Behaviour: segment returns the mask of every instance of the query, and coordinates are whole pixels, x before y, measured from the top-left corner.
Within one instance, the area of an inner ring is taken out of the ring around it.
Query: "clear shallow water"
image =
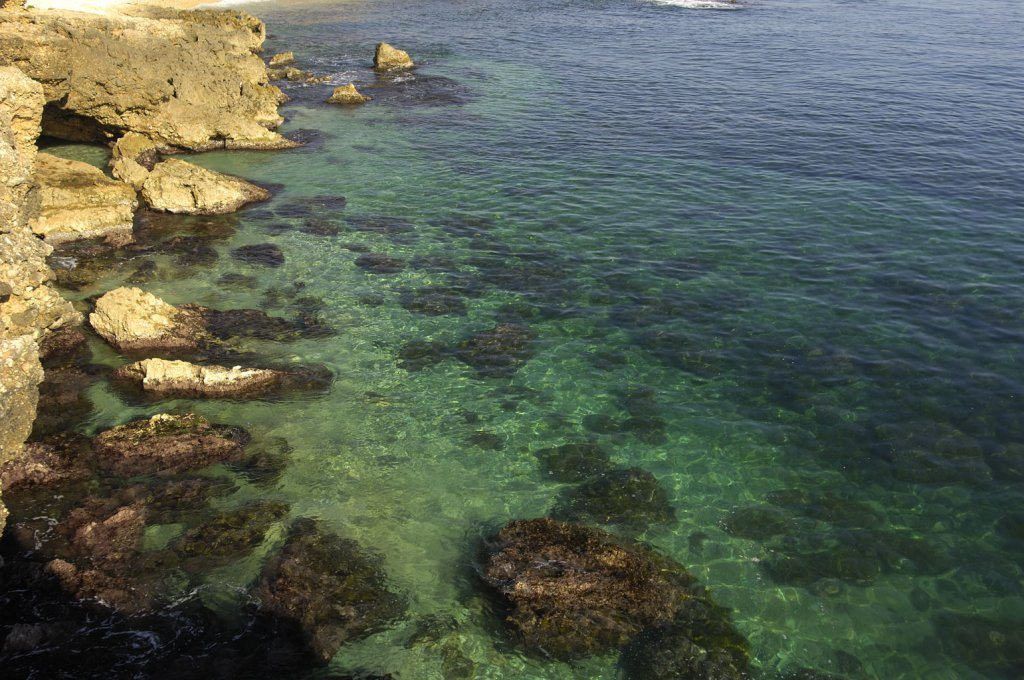
[[[527,659],[497,638],[472,574],[474,545],[508,519],[545,514],[566,488],[541,477],[534,450],[593,437],[607,445],[617,463],[645,467],[668,489],[677,521],[638,534],[686,565],[730,608],[766,676],[806,666],[851,677],[1012,677],[1021,670],[1022,547],[1000,521],[1024,500],[1024,411],[1020,404],[1024,334],[1024,88],[1019,51],[1024,12],[1014,4],[942,2],[763,2],[732,12],[699,11],[644,2],[360,2],[253,6],[273,34],[266,51],[295,50],[303,67],[357,82],[376,101],[353,111],[320,105],[328,89],[292,87],[286,130],[314,129],[324,137],[300,152],[207,154],[196,160],[208,166],[283,186],[270,204],[244,212],[215,264],[145,286],[173,302],[289,309],[269,306],[264,291],[302,281],[338,334],[328,339],[252,346],[276,359],[323,362],[338,376],[329,396],[273,402],[176,402],[142,410],[97,387],[94,427],[169,408],[184,408],[290,441],[293,463],[271,495],[291,501],[293,516],[315,515],[383,555],[391,582],[411,600],[408,621],[341,651],[333,666],[395,672],[404,678],[443,677],[444,649],[406,646],[419,616],[449,612],[462,624],[453,644],[487,678],[615,678],[614,657],[570,665]],[[510,317],[537,332],[536,354],[511,378],[483,379],[454,359],[413,372],[400,366],[399,349],[413,339],[452,342]],[[470,290],[465,315],[424,316],[402,308],[401,293],[454,280]],[[348,197],[336,237],[302,233],[286,206],[322,194]],[[408,83],[377,89],[367,63],[381,38],[408,50],[423,65]],[[784,529],[760,540],[741,538],[733,510],[750,506],[781,514]],[[280,244],[287,262],[279,269],[250,268],[229,258],[233,246],[269,241]],[[664,436],[589,432],[602,414],[617,424],[636,414],[662,419]],[[386,277],[356,267],[353,247],[391,254],[416,265]],[[344,216],[402,217],[415,228],[396,235],[353,230]],[[258,559],[211,575],[211,597],[253,577]],[[238,291],[217,282],[225,272],[254,274],[259,286]],[[478,430],[497,435],[503,448],[486,451],[471,440]],[[268,493],[245,487],[225,505]]]

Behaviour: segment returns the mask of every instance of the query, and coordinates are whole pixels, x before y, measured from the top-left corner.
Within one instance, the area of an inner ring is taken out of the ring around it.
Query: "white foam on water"
[[[736,2],[731,2],[727,0],[648,0],[653,4],[678,7],[688,9],[719,10],[740,10],[744,6]]]

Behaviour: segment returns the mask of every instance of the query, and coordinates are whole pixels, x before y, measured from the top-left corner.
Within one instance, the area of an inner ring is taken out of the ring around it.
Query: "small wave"
[[[654,4],[678,7],[682,8],[691,9],[722,10],[738,10],[744,8],[740,3],[727,0],[649,0]]]

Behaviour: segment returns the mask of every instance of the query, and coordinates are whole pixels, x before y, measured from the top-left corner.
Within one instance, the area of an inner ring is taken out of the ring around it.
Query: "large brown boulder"
[[[40,211],[31,224],[33,232],[52,244],[90,238],[103,237],[112,242],[123,243],[131,240],[134,213],[137,206],[136,192],[130,185],[108,178],[99,168],[84,162],[67,159],[40,152],[36,159],[35,176],[40,190]]]
[[[129,8],[116,15],[98,15],[63,11],[37,10],[0,13],[0,65],[16,65],[44,85],[48,111],[43,120],[44,131],[58,138],[87,141],[113,141],[128,132],[138,132],[164,146],[193,150],[220,148],[285,148],[294,145],[273,130],[283,122],[277,110],[281,92],[268,81],[266,66],[258,54],[265,38],[265,25],[250,15],[228,11],[177,11],[148,8]]]
[[[414,63],[407,52],[396,48],[385,42],[380,42],[376,47],[373,63],[374,70],[385,71],[413,68]]]
[[[109,292],[97,300],[94,311],[89,315],[89,322],[95,331],[116,348],[122,351],[192,349],[199,347],[207,337],[203,319],[194,311],[176,308],[154,295],[137,288],[122,287]]]
[[[732,627],[727,611],[712,603],[709,596],[683,567],[640,543],[625,541],[599,529],[542,518],[511,522],[486,542],[483,552],[482,579],[501,596],[509,610],[505,621],[516,641],[531,653],[567,660],[618,650],[665,631],[695,644],[681,656],[660,660],[660,668],[676,667],[679,674],[658,674],[666,678],[742,678],[747,662],[745,641]],[[695,665],[693,654],[722,653],[724,662],[738,673],[720,675],[682,672]],[[715,636],[703,636],[703,629],[714,629]]]
[[[173,213],[206,215],[231,213],[250,203],[268,199],[271,195],[266,190],[236,177],[206,169],[179,159],[169,159],[155,165],[143,182],[141,194],[147,205],[154,210]]]

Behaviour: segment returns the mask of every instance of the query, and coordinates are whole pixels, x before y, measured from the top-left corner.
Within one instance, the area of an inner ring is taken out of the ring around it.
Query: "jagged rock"
[[[51,330],[80,323],[82,318],[69,301],[63,299],[56,290],[49,285],[55,274],[45,261],[53,248],[29,233],[21,232],[0,235],[0,321],[0,337],[12,338],[27,334],[39,339]]]
[[[105,237],[112,242],[123,243],[131,240],[134,212],[137,206],[135,191],[130,185],[108,178],[101,170],[87,163],[61,158],[45,153],[38,153],[36,160],[36,177],[40,193],[40,212],[31,224],[33,231],[52,244],[96,237]]]
[[[324,663],[328,662],[344,643],[360,639],[380,629],[404,611],[405,602],[387,589],[385,577],[376,560],[367,555],[356,542],[325,532],[315,520],[301,519],[294,523],[283,547],[264,567],[258,583],[257,592],[263,612],[297,624],[313,654]]]
[[[39,135],[41,118],[44,102],[42,86],[14,67],[0,68],[0,180],[0,232],[16,232],[26,228],[31,212],[30,195],[33,191],[32,169],[37,151],[36,140]]]
[[[243,444],[248,443],[249,435],[239,428],[213,424],[198,416],[190,414],[181,416],[165,414],[159,414],[151,418],[134,421],[105,431],[96,436],[93,441],[97,462],[101,468],[119,475],[128,476],[143,474],[167,475],[205,467],[217,462],[241,460],[244,456]]]
[[[263,23],[247,14],[228,11],[183,11],[138,7],[107,15],[41,10],[3,13],[0,17],[0,65],[17,65],[44,84],[47,112],[42,124],[46,133],[59,138],[84,141],[110,141],[134,130],[164,146],[200,151],[215,148],[287,148],[295,145],[274,131],[282,121],[277,111],[281,91],[268,83],[266,66],[258,55],[266,35]]]
[[[193,310],[176,308],[157,297],[138,288],[122,287],[106,293],[96,302],[95,309],[89,316],[90,323],[94,330],[117,349],[124,351],[162,349],[192,349],[200,346],[206,338],[205,323],[200,315]]]
[[[236,177],[217,172],[177,159],[169,159],[155,165],[143,183],[141,194],[143,199],[149,207],[155,210],[174,213],[207,215],[231,213],[250,203],[268,199],[271,195],[266,190]]]
[[[512,521],[486,542],[483,552],[482,578],[487,585],[496,590],[510,608],[505,621],[517,641],[529,652],[566,660],[602,653],[628,645],[642,634],[695,618],[693,608],[711,605],[708,596],[686,569],[639,543],[623,541],[604,531],[543,518]],[[716,619],[725,616],[724,611],[716,611]],[[666,677],[704,677],[683,675]]]
[[[0,486],[6,490],[40,486],[49,486],[86,478],[91,474],[88,462],[91,458],[91,443],[85,436],[74,434],[62,434],[26,444],[21,455],[0,464]]]
[[[156,144],[148,138],[138,133],[130,132],[119,139],[112,147],[112,154],[110,162],[110,168],[113,176],[133,186],[136,191],[140,191],[158,159],[158,150]]]
[[[276,54],[271,57],[268,64],[271,68],[289,65],[295,62],[295,57],[294,52],[290,51]]]
[[[257,368],[227,367],[214,365],[202,366],[183,361],[173,361],[157,358],[143,360],[120,368],[113,374],[116,378],[138,383],[144,391],[165,394],[217,397],[251,395],[264,393],[278,386],[289,377],[284,371]]]
[[[43,369],[39,358],[38,345],[30,334],[15,338],[0,338],[0,466],[21,454],[23,443],[31,431],[39,395],[38,385],[43,381]]]
[[[327,103],[347,105],[361,104],[371,100],[371,97],[359,93],[354,84],[350,83],[344,86],[336,87],[333,92]]]
[[[413,68],[414,63],[406,52],[395,48],[387,43],[381,42],[376,47],[373,63],[374,69],[382,71]]]

